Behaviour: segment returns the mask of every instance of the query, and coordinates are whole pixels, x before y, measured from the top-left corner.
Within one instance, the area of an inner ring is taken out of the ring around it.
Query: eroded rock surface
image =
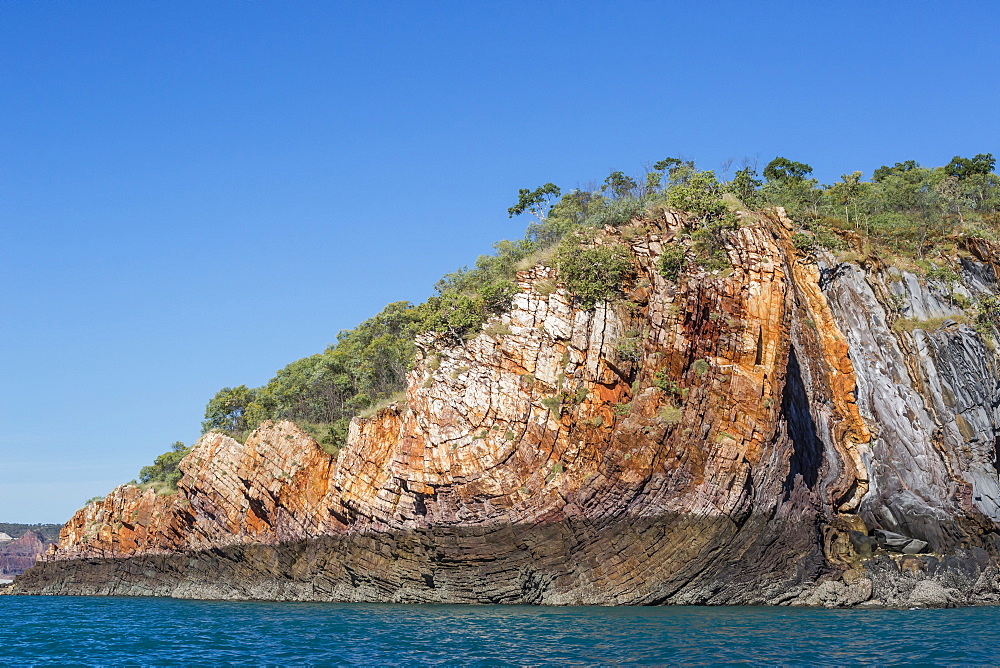
[[[35,564],[45,550],[45,544],[40,536],[34,532],[29,531],[15,539],[0,541],[0,579],[8,579],[21,574]]]
[[[334,459],[291,422],[267,423],[241,444],[221,434],[206,434],[182,463],[178,495],[162,497],[127,485],[78,512],[64,528],[58,548],[14,584],[20,592],[307,600],[608,604],[709,603],[844,605],[945,605],[998,600],[995,539],[1000,508],[996,454],[1000,386],[993,346],[967,324],[956,293],[968,301],[997,290],[988,247],[961,261],[961,281],[948,286],[890,270],[806,257],[792,248],[790,225],[778,214],[749,221],[731,240],[732,273],[692,271],[673,283],[656,271],[658,256],[680,227],[680,218],[668,213],[649,232],[629,239],[637,270],[626,300],[586,310],[576,307],[553,269],[541,265],[521,274],[513,308],[472,340],[455,346],[423,338],[405,401],[352,423],[347,447]],[[892,330],[897,318],[953,320],[933,329]],[[622,239],[608,228],[603,242]]]

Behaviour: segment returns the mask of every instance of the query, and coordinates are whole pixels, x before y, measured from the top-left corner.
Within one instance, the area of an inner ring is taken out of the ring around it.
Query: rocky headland
[[[629,249],[634,271],[621,300],[584,309],[569,295],[556,270],[542,263],[518,274],[513,306],[468,341],[448,343],[430,335],[421,336],[405,399],[351,423],[347,445],[333,456],[292,422],[266,422],[242,443],[220,433],[207,433],[183,460],[177,494],[165,496],[127,485],[78,511],[62,531],[59,544],[12,586],[16,593],[142,595],[229,599],[564,604],[626,604],[951,605],[1000,602],[998,462],[1000,383],[994,342],[967,318],[968,303],[998,294],[997,247],[969,238],[952,261],[956,278],[936,280],[883,265],[877,257],[839,261],[826,251],[802,249],[793,242],[793,226],[780,209],[747,216],[726,243],[732,271],[707,271],[691,265],[673,281],[656,269],[664,249],[684,226],[683,216],[667,210],[624,231],[606,227],[593,243],[622,243]]]

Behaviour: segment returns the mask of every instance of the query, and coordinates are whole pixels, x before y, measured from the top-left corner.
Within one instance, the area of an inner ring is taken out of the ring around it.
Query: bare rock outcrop
[[[18,538],[0,541],[0,579],[9,579],[22,573],[32,567],[45,551],[45,544],[40,536],[34,532],[28,531]]]
[[[731,273],[692,271],[670,282],[656,268],[680,221],[673,213],[627,241],[608,228],[602,241],[626,242],[632,249],[636,275],[623,302],[581,310],[548,266],[521,272],[513,307],[471,341],[449,345],[423,337],[404,401],[351,424],[347,446],[334,458],[291,422],[266,423],[242,444],[222,434],[208,433],[183,460],[178,494],[164,497],[126,485],[78,512],[64,528],[58,547],[14,584],[20,592],[307,600],[591,604],[723,603],[837,605],[937,605],[996,600],[996,543],[1000,496],[996,459],[1000,390],[992,344],[967,325],[955,291],[971,299],[998,291],[989,248],[962,260],[961,280],[949,287],[894,270],[805,256],[791,244],[790,227],[781,214],[749,219],[730,241]],[[934,329],[892,329],[895,318],[954,318]]]

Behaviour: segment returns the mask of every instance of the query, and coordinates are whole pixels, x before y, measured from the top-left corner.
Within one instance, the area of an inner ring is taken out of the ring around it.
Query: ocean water
[[[220,602],[130,598],[0,596],[0,663],[7,665],[46,664],[157,664],[218,665],[223,664],[520,665],[782,664],[995,664],[1000,662],[1000,608],[970,608],[947,610],[845,610],[721,607],[616,608]]]

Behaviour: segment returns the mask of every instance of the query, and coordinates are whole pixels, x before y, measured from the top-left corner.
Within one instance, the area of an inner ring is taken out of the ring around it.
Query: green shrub
[[[659,259],[658,269],[661,275],[668,280],[676,281],[683,269],[686,263],[686,248],[681,244],[676,242],[667,246],[663,251]]]
[[[670,207],[704,219],[715,218],[720,218],[730,213],[722,199],[722,189],[713,171],[695,171],[687,178],[671,185],[666,192],[666,204]]]
[[[590,215],[586,221],[588,226],[600,228],[607,226],[620,227],[629,223],[634,219],[641,217],[645,209],[650,203],[649,198],[624,197],[608,200]]]
[[[518,293],[518,288],[514,283],[509,280],[499,280],[494,282],[487,284],[480,288],[479,293],[483,301],[483,307],[488,313],[495,314],[499,314],[510,310],[513,297]]]
[[[988,341],[993,341],[994,333],[1000,325],[1000,299],[992,296],[984,296],[978,302],[976,306],[977,312],[974,319],[974,326],[976,330],[982,337]]]
[[[696,254],[698,264],[708,271],[725,270],[733,267],[725,250],[728,233],[738,227],[738,219],[731,214],[727,213],[720,217],[712,217],[703,222],[691,235],[692,247]]]
[[[562,397],[557,395],[557,396],[546,397],[541,399],[542,405],[547,408],[553,417],[557,419],[561,416],[561,411]]]
[[[757,171],[749,167],[736,171],[733,178],[725,187],[725,191],[735,196],[747,209],[752,210],[757,208],[762,204],[759,192],[759,188],[763,185],[762,181],[756,178],[758,176]]]
[[[658,417],[668,424],[672,425],[677,424],[681,421],[683,414],[682,409],[672,404],[667,404],[658,411]]]
[[[467,335],[478,331],[489,315],[481,297],[465,294],[448,293],[431,297],[419,307],[421,315],[420,329],[450,336],[457,341]]]
[[[576,235],[565,238],[556,255],[560,276],[571,293],[580,300],[584,309],[592,309],[598,302],[614,300],[620,296],[621,286],[632,274],[633,270],[628,251],[619,243],[589,245],[588,239]]]
[[[812,215],[804,218],[804,226],[813,234],[814,245],[833,250],[843,250],[847,248],[847,244],[834,230],[842,229],[846,226],[846,222],[835,218],[816,215]]]
[[[709,370],[710,366],[709,362],[705,359],[699,359],[693,361],[692,368],[697,376],[700,377],[704,376]]]
[[[951,303],[964,310],[971,308],[971,303],[966,296],[958,292],[952,291],[949,296]]]
[[[947,283],[952,283],[958,280],[958,276],[950,267],[946,266],[931,264],[930,268],[927,269],[926,273],[926,277],[931,280],[935,280]]]
[[[792,237],[792,245],[798,250],[806,253],[814,251],[815,243],[813,237],[807,234],[801,232],[797,232]]]
[[[342,446],[346,441],[349,424],[349,418],[341,418],[330,424],[311,423],[300,420],[294,421],[298,426],[316,440],[324,451],[330,455],[337,456]]]
[[[616,343],[615,350],[621,359],[632,361],[637,361],[641,359],[643,355],[643,346],[638,334],[633,336],[626,334]]]
[[[177,483],[181,477],[181,473],[178,467],[179,463],[190,451],[190,447],[185,446],[182,442],[178,441],[171,445],[171,449],[157,457],[152,465],[144,467],[140,470],[139,481],[141,485],[155,488],[158,494],[168,494],[177,492]]]
[[[680,394],[680,387],[677,382],[667,377],[666,372],[661,370],[655,373],[653,379],[654,386],[669,394]]]

